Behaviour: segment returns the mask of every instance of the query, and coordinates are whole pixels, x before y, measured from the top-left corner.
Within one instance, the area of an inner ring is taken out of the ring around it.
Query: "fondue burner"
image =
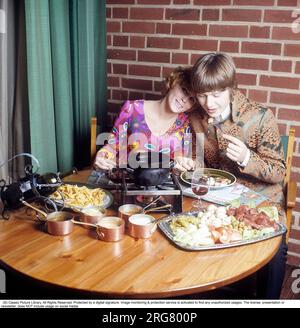
[[[163,184],[155,186],[140,186],[133,183],[127,181],[125,173],[123,171],[122,180],[122,186],[121,190],[122,196],[122,200],[123,204],[130,203],[137,203],[143,206],[148,204],[153,201],[154,197],[161,196],[158,202],[154,203],[152,207],[160,207],[161,205],[172,204],[172,212],[178,213],[182,212],[183,192],[176,175],[171,173],[169,177]]]

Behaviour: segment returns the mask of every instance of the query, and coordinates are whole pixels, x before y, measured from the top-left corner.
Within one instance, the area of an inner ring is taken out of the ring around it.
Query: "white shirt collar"
[[[215,121],[219,122],[223,122],[224,121],[230,117],[231,109],[230,104],[228,104],[228,105],[224,111],[218,116],[215,119]]]

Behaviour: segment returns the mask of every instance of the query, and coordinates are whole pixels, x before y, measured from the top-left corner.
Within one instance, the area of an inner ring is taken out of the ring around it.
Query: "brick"
[[[140,92],[133,91],[129,91],[129,99],[134,99],[132,100],[138,99],[142,99],[144,98],[144,94]]]
[[[256,85],[256,75],[251,74],[237,73],[236,75],[238,84],[247,85]]]
[[[300,110],[284,108],[280,108],[278,111],[278,119],[284,120],[295,121],[300,121]]]
[[[171,30],[171,24],[167,23],[157,23],[156,26],[156,33],[159,34],[170,34]]]
[[[107,63],[107,74],[111,74],[112,72],[112,64],[108,62]]]
[[[120,22],[117,22],[107,21],[106,26],[107,33],[112,33],[121,32],[121,26]]]
[[[160,77],[160,67],[157,66],[157,67],[142,65],[129,65],[129,75],[136,75],[145,76]]]
[[[264,22],[275,23],[291,23],[296,19],[292,17],[292,11],[290,10],[265,10],[264,18]]]
[[[125,32],[132,33],[136,33],[153,34],[155,31],[155,23],[145,22],[124,22],[122,31]]]
[[[172,34],[183,35],[206,35],[207,33],[207,25],[199,24],[182,24],[176,23],[172,25]]]
[[[128,47],[129,43],[128,44],[129,39],[128,36],[116,35],[114,35],[113,38],[113,46],[115,46]]]
[[[148,100],[160,100],[162,97],[162,95],[160,94],[146,93],[145,95],[145,99]]]
[[[194,50],[212,51],[216,51],[218,46],[218,41],[214,40],[201,40],[183,39],[183,49]]]
[[[179,49],[180,47],[180,39],[176,38],[171,38],[165,37],[159,38],[161,37],[148,37],[147,40],[147,48],[156,48],[175,49]]]
[[[165,19],[170,20],[194,20],[198,21],[200,17],[200,10],[198,9],[166,9],[165,18]]]
[[[107,45],[105,46],[111,46],[112,42],[112,36],[107,34],[106,35],[106,39]]]
[[[175,4],[180,4],[178,5],[183,4],[190,4],[190,0],[173,0],[174,5]]]
[[[249,90],[249,98],[252,100],[256,101],[260,103],[265,103],[267,102],[268,92],[264,90]]]
[[[124,90],[116,89],[114,90],[112,90],[112,99],[117,100],[122,100],[124,101],[128,99],[128,90]]]
[[[138,61],[154,62],[163,63],[170,63],[170,53],[168,52],[161,52],[143,51],[139,51],[138,54]]]
[[[293,89],[298,89],[299,87],[299,80],[298,78],[294,78],[278,76],[270,76],[262,75],[260,78],[260,85],[270,87],[280,88]]]
[[[278,123],[278,125],[277,123],[280,135],[286,135],[287,133],[287,128],[286,124]]]
[[[214,21],[218,21],[220,16],[220,12],[219,9],[203,9],[202,14],[202,20]]]
[[[287,261],[288,264],[292,266],[300,267],[300,257],[292,256],[288,254]]]
[[[106,0],[106,5],[113,4],[118,4],[116,5],[125,4],[134,4],[135,2],[135,0]]]
[[[122,83],[121,81],[122,87],[127,88],[141,90],[152,90],[152,81],[140,79],[136,79],[122,78]]]
[[[275,92],[271,92],[271,97],[270,101],[277,104],[292,105],[299,106],[300,102],[300,95],[295,93],[287,93]]]
[[[164,78],[168,76],[170,75],[168,74],[171,74],[174,68],[175,67],[163,67],[162,71],[162,75]]]
[[[107,83],[108,87],[118,87],[120,86],[120,82],[118,77],[116,77],[108,76],[107,79]]]
[[[280,55],[281,51],[281,44],[279,43],[266,43],[268,44],[261,42],[262,43],[256,42],[242,42],[242,52],[245,53],[263,54],[270,55]]]
[[[284,55],[287,56],[295,57],[299,57],[300,49],[300,44],[288,44],[284,45]]]
[[[300,126],[295,126],[295,137],[298,138],[300,137]],[[296,181],[298,181],[299,183],[300,179]]]
[[[148,20],[163,20],[164,10],[163,8],[131,8],[130,11],[130,19],[136,19],[141,20],[139,19]]]
[[[106,17],[107,19],[111,18],[112,12],[111,8],[108,8],[107,6],[106,11]]]
[[[272,39],[277,40],[300,40],[299,33],[294,33],[291,27],[273,27],[272,38]]]
[[[300,157],[296,156],[293,156],[292,161],[292,166],[295,167],[300,168]],[[300,208],[297,210],[300,211]]]
[[[165,83],[162,81],[154,81],[154,90],[158,92],[161,92],[161,94],[164,94],[166,89],[165,87]]]
[[[111,95],[112,93],[110,89],[107,89],[106,95],[107,99],[111,99]]]
[[[248,6],[273,6],[275,1],[273,0],[233,0],[233,5]]]
[[[113,73],[116,74],[127,74],[127,65],[125,64],[114,64],[112,65],[113,67]]]
[[[126,18],[127,20],[129,12],[128,8],[112,8],[112,17],[115,18]]]
[[[230,37],[234,37],[238,38],[242,37],[246,38],[248,35],[248,26],[225,25],[224,25],[210,25],[209,34],[211,36]]]
[[[269,61],[268,59],[258,58],[253,58],[237,57],[233,57],[235,64],[237,68],[255,70],[268,70],[269,65]]]
[[[295,72],[296,74],[300,74],[300,62],[297,62],[295,68]]]
[[[269,38],[270,36],[270,27],[268,26],[251,26],[250,29],[250,37],[253,38]]]
[[[300,245],[292,243],[293,242],[289,242],[289,252],[291,252],[295,253],[300,254]]]
[[[235,21],[254,22],[261,22],[262,12],[261,10],[239,9],[223,9],[222,14],[222,20],[225,21]]]
[[[292,68],[292,62],[287,60],[272,60],[272,65],[271,67],[272,71],[285,72],[291,72]]]
[[[184,53],[173,53],[172,56],[172,62],[173,64],[188,65],[189,61],[189,57],[188,54]]]
[[[149,4],[151,5],[156,4],[163,5],[163,4],[167,5],[171,3],[171,0],[137,0],[137,3],[140,4]]]
[[[220,51],[223,52],[228,52],[237,53],[239,50],[239,42],[231,41],[220,41]]]
[[[145,42],[146,38],[143,36],[130,36],[130,47],[135,48],[145,48]]]
[[[221,6],[225,5],[229,5],[231,4],[231,0],[194,0],[194,5],[201,5],[212,6],[221,5]]]
[[[110,49],[108,49],[107,56],[108,59],[112,59],[129,60],[136,60],[136,51],[132,50],[111,49]]]
[[[277,6],[290,6],[297,7],[298,3],[298,0],[278,0]]]

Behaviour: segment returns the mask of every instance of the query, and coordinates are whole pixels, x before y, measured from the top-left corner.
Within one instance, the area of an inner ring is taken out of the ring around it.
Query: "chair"
[[[96,154],[96,147],[97,129],[97,119],[96,117],[92,117],[91,120],[90,137],[90,149],[91,161],[92,163],[94,159]]]
[[[297,185],[295,181],[291,180],[291,172],[293,152],[295,136],[295,128],[290,128],[288,136],[281,136],[281,140],[283,145],[285,157],[286,167],[287,168],[286,172],[285,183],[286,209],[287,227],[286,242],[288,243],[291,228],[292,220],[292,211],[295,206],[296,202],[296,197]]]

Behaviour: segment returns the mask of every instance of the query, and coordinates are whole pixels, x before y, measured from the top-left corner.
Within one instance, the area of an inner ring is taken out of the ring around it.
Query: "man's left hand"
[[[246,158],[249,151],[247,147],[242,141],[237,138],[227,134],[223,134],[222,137],[228,140],[229,142],[228,146],[226,150],[226,156],[235,162],[242,163],[243,163]]]

